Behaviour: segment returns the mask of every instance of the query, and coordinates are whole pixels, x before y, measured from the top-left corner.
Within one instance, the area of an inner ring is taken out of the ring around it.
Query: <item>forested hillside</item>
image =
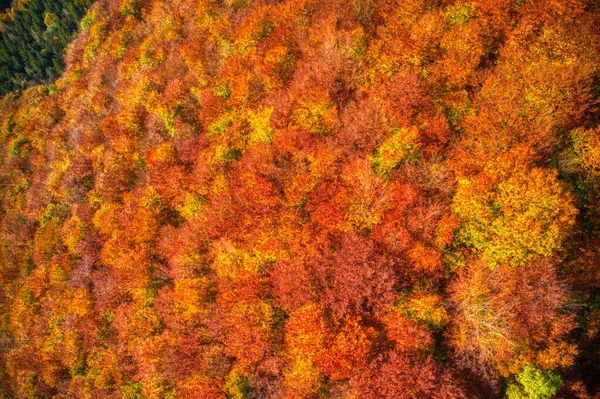
[[[64,73],[54,82],[7,94],[0,104],[0,398],[184,398],[511,399],[600,399],[600,1],[584,0],[96,0],[81,21],[77,38],[68,46]],[[39,20],[51,16],[34,13],[39,29],[30,42],[11,41],[2,47],[18,46],[26,57],[50,43],[53,55],[63,44],[60,25],[50,35]],[[61,69],[35,63],[21,66],[45,81]],[[13,85],[25,81],[16,66],[1,62]],[[21,7],[59,2],[30,0]]]

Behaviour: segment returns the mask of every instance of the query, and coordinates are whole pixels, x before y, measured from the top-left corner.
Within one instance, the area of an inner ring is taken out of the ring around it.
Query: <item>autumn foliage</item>
[[[600,52],[600,6],[595,0],[295,0],[96,0],[79,25],[79,33],[66,50],[64,74],[54,82],[5,95],[0,104],[0,398],[315,398],[448,398],[597,398],[600,393]]]

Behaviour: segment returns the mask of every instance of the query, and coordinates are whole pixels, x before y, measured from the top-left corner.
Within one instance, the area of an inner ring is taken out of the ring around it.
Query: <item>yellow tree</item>
[[[533,260],[553,255],[562,248],[564,240],[573,227],[577,213],[573,200],[566,186],[558,180],[557,170],[522,165],[520,158],[514,158],[512,154],[508,154],[487,165],[483,171],[472,178],[459,180],[457,190],[453,200],[452,209],[460,224],[456,238],[460,243],[473,248],[490,267],[495,267],[501,264],[519,266]]]

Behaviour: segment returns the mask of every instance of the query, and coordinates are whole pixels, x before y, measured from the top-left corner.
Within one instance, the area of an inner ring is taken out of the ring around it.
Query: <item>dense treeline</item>
[[[10,8],[11,4],[12,4],[12,0],[1,0],[0,3],[0,8],[3,10]]]
[[[4,94],[12,90],[25,88],[35,84],[48,83],[56,79],[64,69],[64,51],[66,46],[72,39],[77,30],[79,22],[92,0],[20,0],[10,9],[6,10],[6,14],[0,12],[0,94]],[[10,0],[5,6],[10,6]]]
[[[80,34],[68,47],[65,73],[57,82],[6,95],[0,104],[0,387],[5,398],[419,398],[596,399],[600,397],[600,35],[600,3],[594,0],[97,0],[86,13]]]

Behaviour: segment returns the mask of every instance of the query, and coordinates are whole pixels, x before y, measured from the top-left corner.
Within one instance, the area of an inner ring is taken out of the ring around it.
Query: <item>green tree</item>
[[[561,377],[552,370],[539,370],[529,364],[518,374],[513,382],[507,387],[506,396],[507,399],[548,399],[554,396],[563,383]]]

